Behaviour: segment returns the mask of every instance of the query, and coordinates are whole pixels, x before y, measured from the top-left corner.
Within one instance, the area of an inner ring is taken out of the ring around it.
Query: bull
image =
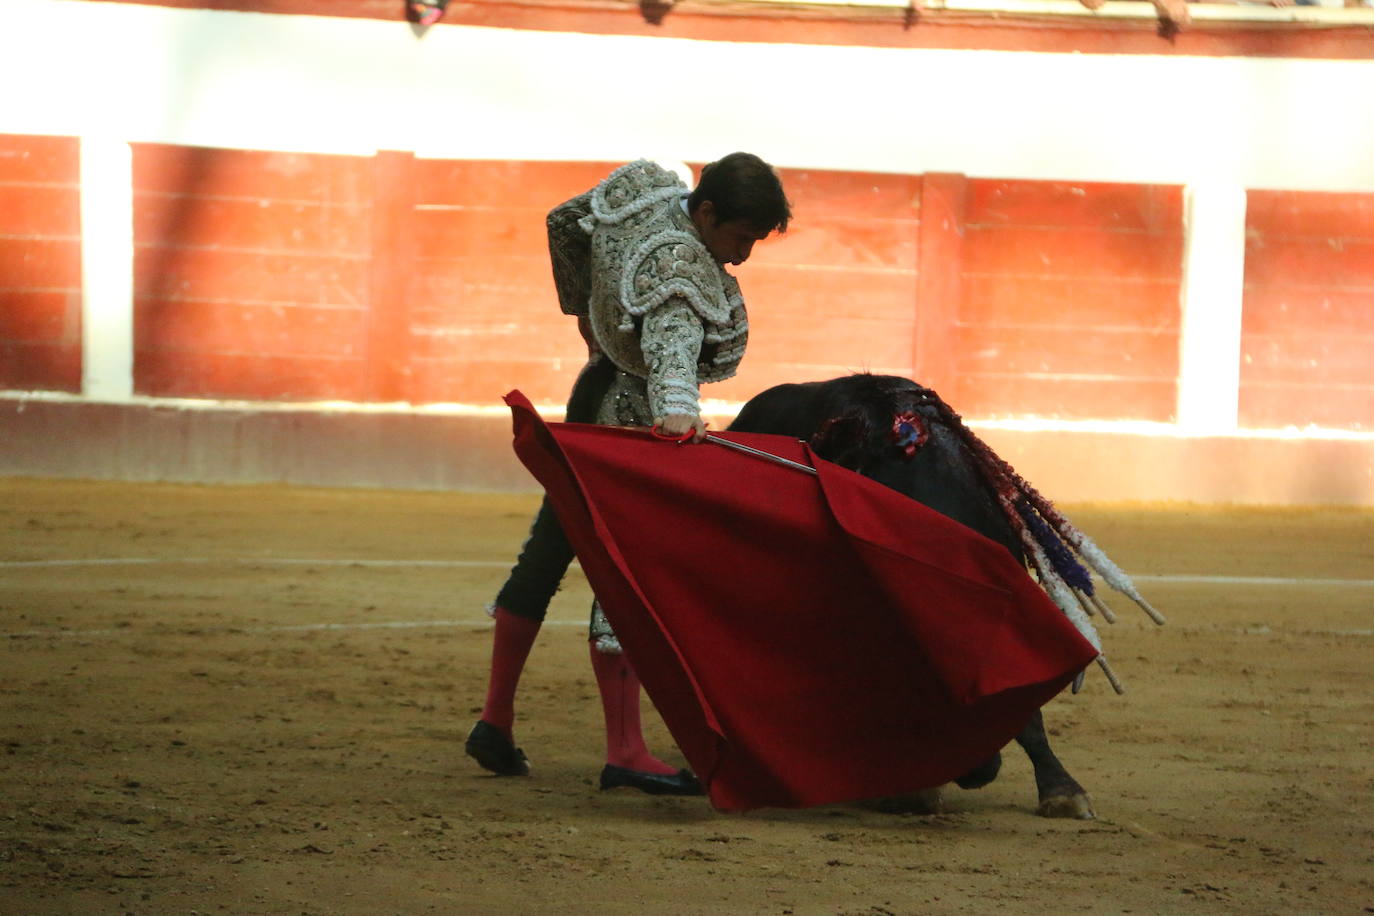
[[[808,441],[816,454],[898,491],[1001,544],[1024,566],[1028,561],[1056,602],[1080,626],[1094,607],[1110,620],[1110,611],[1094,596],[1090,578],[1072,559],[1063,564],[1064,542],[1091,555],[1090,565],[1112,585],[1135,599],[1159,624],[1163,622],[1112,564],[1085,538],[963,426],[959,418],[935,393],[906,378],[862,373],[826,381],[779,385],[760,393],[745,404],[729,428],[738,431],[779,434]],[[1037,711],[1015,739],[1032,763],[1038,796],[1037,814],[1048,817],[1090,819],[1096,817],[1089,794],[1069,773],[1050,746],[1041,711]],[[882,810],[939,811],[943,802],[938,788],[907,798],[876,801]],[[1001,752],[955,782],[963,789],[978,788],[993,781],[1001,766]],[[1046,539],[1040,513],[1061,525],[1058,536]],[[1052,540],[1060,557],[1047,556],[1039,545]],[[1098,660],[1115,688],[1121,687],[1102,657]]]

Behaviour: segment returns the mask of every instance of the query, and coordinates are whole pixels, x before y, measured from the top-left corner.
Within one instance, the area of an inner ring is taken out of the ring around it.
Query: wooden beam
[[[414,263],[414,219],[416,196],[415,156],[410,152],[379,151],[373,164],[373,193],[366,366],[369,400],[385,402],[410,400],[410,286]]]

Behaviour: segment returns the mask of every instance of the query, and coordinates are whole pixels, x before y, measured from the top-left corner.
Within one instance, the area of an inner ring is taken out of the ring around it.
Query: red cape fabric
[[[505,400],[512,407],[516,454],[544,487],[603,608],[656,707],[717,808],[798,807],[900,794],[950,781],[983,762],[1015,736],[1034,711],[1058,693],[1096,654],[1005,548],[879,483],[814,457],[803,443],[780,436],[739,433],[716,434],[816,468],[817,477],[711,443],[684,445],[657,439],[644,430],[543,422],[523,395],[513,391]]]

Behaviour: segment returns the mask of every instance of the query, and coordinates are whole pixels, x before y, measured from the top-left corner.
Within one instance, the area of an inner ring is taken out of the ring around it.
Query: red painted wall
[[[961,267],[959,308],[953,344],[957,369],[951,400],[973,417],[1026,415],[1074,419],[1125,419],[1167,421],[1173,416],[1177,399],[1179,298],[1182,263],[1182,194],[1179,186],[977,180],[969,182]]]
[[[135,390],[145,395],[232,399],[494,403],[512,386],[543,402],[562,402],[585,355],[573,321],[559,313],[548,266],[543,217],[549,208],[600,180],[615,163],[428,161],[395,151],[364,158],[140,145],[134,146]],[[778,382],[823,378],[861,369],[907,374],[938,389],[966,415],[1169,420],[1175,408],[1182,248],[1180,187],[968,179],[955,173],[908,176],[784,170],[795,221],[787,235],[764,242],[737,272],[751,306],[752,339],[739,378],[704,389],[707,397],[738,401]],[[1304,424],[1368,429],[1374,412],[1374,195],[1250,192],[1241,402],[1243,427]],[[81,377],[80,251],[77,141],[70,138],[0,137],[0,386],[79,392]]]
[[[1339,428],[1374,429],[1374,195],[1251,191],[1247,203],[1247,235],[1240,403],[1241,425],[1270,427],[1315,424]]]
[[[591,164],[417,160],[413,245],[400,254],[409,283],[410,398],[423,402],[499,403],[501,396],[515,386],[540,403],[564,403],[586,354],[573,321],[558,308],[548,257],[544,220],[547,210],[593,185],[615,167],[615,163]]]
[[[732,269],[740,281],[750,312],[751,336],[739,377],[707,388],[708,396],[740,401],[774,384],[826,378],[859,370],[904,374],[912,372],[920,205],[920,177],[817,171],[781,170],[781,176],[794,213],[788,232],[760,243],[748,263]]]
[[[584,355],[572,322],[558,311],[550,278],[543,218],[548,209],[601,179],[615,164],[428,161],[386,152],[375,159],[139,146],[135,153],[137,276],[137,390],[145,394],[235,398],[494,403],[513,385],[542,402],[563,400]],[[1175,397],[1181,222],[1179,188],[967,180],[959,176],[907,176],[791,171],[783,175],[795,212],[791,231],[764,244],[738,272],[752,308],[752,342],[739,378],[706,389],[710,397],[739,401],[772,384],[828,377],[860,369],[920,376],[973,414],[1168,419]],[[921,221],[926,196],[937,218]]]
[[[407,153],[382,153],[376,160],[140,145],[135,150],[136,390],[148,395],[282,400],[323,399],[491,403],[516,385],[537,401],[562,402],[586,354],[572,322],[558,310],[548,260],[543,217],[549,208],[601,180],[616,164],[416,160]],[[707,397],[741,400],[772,384],[864,370],[911,372],[920,180],[910,177],[813,172],[783,174],[794,204],[795,226],[786,236],[761,245],[739,273],[751,306],[753,336],[740,378],[706,389]]]
[[[372,161],[367,158],[207,149],[137,143],[134,148],[135,329],[135,392],[146,395],[284,400],[319,399],[368,400],[370,234]]]
[[[81,244],[78,142],[75,138],[0,135],[0,388],[78,392],[81,387]]]

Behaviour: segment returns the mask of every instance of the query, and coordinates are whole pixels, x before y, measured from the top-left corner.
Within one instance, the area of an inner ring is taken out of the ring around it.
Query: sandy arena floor
[[[1058,698],[1046,712],[1061,758],[1095,798],[1096,822],[1038,819],[1028,763],[1013,747],[997,783],[977,792],[950,791],[946,815],[901,817],[848,807],[720,815],[701,800],[599,792],[600,712],[585,653],[586,583],[574,574],[556,604],[526,672],[518,736],[536,766],[531,779],[489,778],[461,752],[482,697],[491,631],[482,612],[524,535],[533,497],[0,480],[0,913],[795,913],[1371,913],[1374,901],[1374,511],[1068,506],[1069,514],[1130,572],[1171,624],[1157,629],[1123,599],[1112,603],[1122,620],[1104,638],[1129,694],[1118,699],[1095,670],[1082,694]],[[667,734],[650,710],[653,747],[680,762]]]

